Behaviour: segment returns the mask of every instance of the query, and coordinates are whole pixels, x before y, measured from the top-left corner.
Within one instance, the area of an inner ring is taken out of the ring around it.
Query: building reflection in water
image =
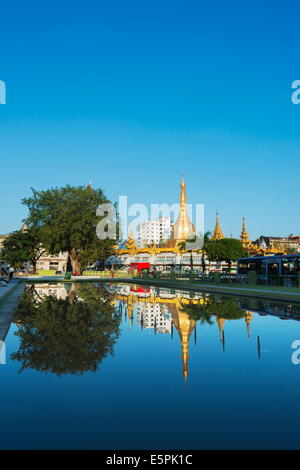
[[[192,335],[196,345],[197,339],[196,324],[217,325],[221,349],[225,351],[225,334],[226,322],[243,318],[245,322],[245,332],[249,339],[251,335],[251,323],[255,312],[261,315],[274,315],[282,319],[300,320],[300,305],[281,302],[274,302],[252,298],[240,298],[162,288],[156,288],[127,284],[103,283],[95,284],[85,283],[61,284],[34,284],[28,287],[27,295],[16,314],[15,321],[20,329],[20,349],[15,358],[23,361],[23,367],[38,368],[43,371],[48,355],[35,351],[35,358],[41,358],[40,363],[32,360],[30,339],[36,340],[37,323],[34,319],[40,322],[45,329],[45,325],[41,320],[41,314],[48,316],[47,304],[53,316],[53,302],[57,302],[54,307],[64,313],[67,322],[69,317],[75,318],[82,316],[82,310],[86,309],[85,315],[88,315],[94,328],[93,342],[96,334],[103,337],[98,343],[99,353],[88,366],[81,364],[75,364],[72,370],[72,349],[68,349],[66,358],[61,356],[62,365],[67,358],[68,363],[65,369],[66,373],[81,373],[87,370],[96,370],[102,359],[112,351],[112,347],[119,335],[119,323],[122,316],[132,329],[134,319],[141,329],[153,329],[155,334],[169,334],[173,339],[174,329],[177,331],[181,345],[182,374],[186,384],[189,372],[189,346]],[[55,347],[59,354],[63,350],[54,339],[49,346],[50,351]],[[257,336],[257,358],[261,358],[260,336]],[[84,345],[81,354],[90,355],[89,346]],[[105,323],[98,323],[98,313],[102,313]],[[40,338],[49,337],[49,332],[44,330]],[[64,326],[64,322],[60,322],[60,335]],[[82,326],[78,321],[78,335]],[[55,330],[50,333],[55,339]]]
[[[114,301],[118,308],[122,309],[129,320],[131,328],[134,320],[134,312],[136,312],[136,319],[141,328],[152,328],[156,332],[173,335],[173,328],[174,326],[180,339],[181,347],[182,371],[185,383],[187,380],[189,369],[189,344],[193,332],[195,344],[197,339],[196,328],[197,321],[204,323],[213,324],[212,318],[214,317],[219,329],[221,345],[225,352],[225,340],[224,327],[225,319],[222,315],[222,308],[224,308],[224,302],[215,302],[214,297],[206,294],[180,291],[176,291],[171,289],[161,289],[129,285],[124,285],[108,284],[104,286],[112,293],[114,292]],[[229,319],[240,318],[245,318],[248,337],[250,337],[250,328],[253,315],[250,311],[243,312],[237,305],[236,308],[237,312],[232,312],[232,306],[237,302],[231,298],[230,303],[225,310],[226,316],[228,316],[226,310],[229,310]],[[221,308],[221,312],[217,311]]]

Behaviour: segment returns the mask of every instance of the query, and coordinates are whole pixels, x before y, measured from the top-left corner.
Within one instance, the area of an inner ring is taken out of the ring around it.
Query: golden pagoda
[[[130,255],[131,255],[135,254],[138,248],[136,243],[135,240],[133,232],[131,232],[127,241],[126,245],[126,249]]]
[[[246,229],[245,217],[243,217],[242,229],[240,237],[240,240],[244,246],[249,244],[252,241],[250,241],[248,233]]]
[[[240,240],[242,244],[244,249],[248,252],[248,256],[259,255],[263,255],[272,254],[280,252],[280,249],[279,249],[272,245],[268,248],[259,246],[251,241],[251,240],[247,231],[246,226],[245,217],[243,217],[242,228],[242,230],[240,236]]]
[[[180,188],[180,210],[179,215],[174,225],[171,233],[171,237],[168,245],[174,247],[178,245],[178,243],[185,241],[191,237],[195,234],[195,228],[190,219],[187,211],[186,202],[186,187],[184,177],[182,177]]]
[[[218,211],[216,214],[216,222],[214,231],[212,237],[213,240],[219,240],[224,238],[224,236],[220,225],[218,215]]]

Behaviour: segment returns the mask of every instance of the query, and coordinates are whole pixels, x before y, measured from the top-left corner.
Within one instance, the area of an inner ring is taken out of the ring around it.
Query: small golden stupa
[[[224,238],[224,236],[220,225],[218,215],[218,211],[216,214],[216,222],[214,231],[212,237],[213,240],[219,240]]]

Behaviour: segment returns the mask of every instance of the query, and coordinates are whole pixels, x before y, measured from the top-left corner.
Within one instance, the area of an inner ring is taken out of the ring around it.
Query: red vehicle
[[[135,263],[131,263],[130,266],[130,270],[138,269],[138,274],[141,274],[141,271],[145,269],[149,270],[150,268],[150,263],[144,262],[139,262]]]
[[[130,292],[141,293],[148,293],[150,292],[150,288],[146,287],[136,286],[132,286],[134,287],[130,287]]]

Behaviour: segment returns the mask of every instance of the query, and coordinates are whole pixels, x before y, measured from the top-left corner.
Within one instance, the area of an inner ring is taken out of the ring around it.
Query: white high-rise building
[[[167,306],[168,305],[162,304],[158,304],[139,302],[137,306],[137,318],[138,324],[141,324],[141,320],[143,320],[143,328],[152,329],[156,327],[156,330],[161,333],[170,334],[171,330],[172,318]]]
[[[170,216],[160,217],[155,220],[145,222],[139,225],[138,240],[139,247],[143,247],[154,243],[158,245],[160,243],[169,239],[170,237],[173,224],[171,223],[171,219]]]

